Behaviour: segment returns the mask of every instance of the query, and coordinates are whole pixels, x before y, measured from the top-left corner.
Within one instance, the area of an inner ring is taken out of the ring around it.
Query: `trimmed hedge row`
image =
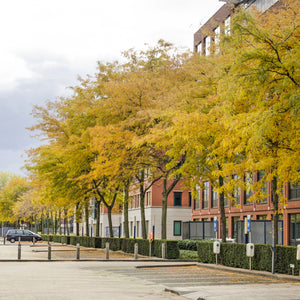
[[[136,242],[138,245],[138,254],[145,256],[149,256],[149,241],[144,239],[136,239],[97,237],[75,236],[55,235],[42,235],[43,240],[46,241],[62,243],[73,245],[80,244],[81,246],[95,248],[105,248],[107,243],[109,243],[110,250],[114,251],[118,251],[120,250],[126,253],[134,253],[134,246]],[[179,250],[177,241],[165,240],[154,240],[151,247],[151,255],[162,258],[162,244],[165,243],[166,247],[166,258],[171,259],[175,259],[179,258]]]
[[[120,250],[126,253],[134,253],[134,244],[138,243],[138,252],[140,255],[149,256],[149,240],[136,239],[96,237],[76,236],[54,235],[42,235],[43,240],[74,245],[78,243],[82,246],[96,248],[105,248],[108,242],[111,250],[116,251]],[[166,247],[166,258],[171,259],[178,259],[180,255],[179,249],[193,251],[197,246],[198,262],[215,264],[216,260],[216,256],[213,252],[213,241],[193,241],[157,240],[153,241],[151,248],[151,255],[162,258],[162,244],[165,243]],[[246,255],[246,244],[226,243],[221,243],[220,253],[218,256],[218,263],[226,266],[240,268],[249,269],[249,259]],[[297,248],[290,246],[276,246],[276,258],[275,273],[291,274],[290,264],[294,264],[295,268],[294,270],[295,274],[299,274],[300,267],[296,257]],[[272,268],[272,253],[270,245],[255,245],[255,254],[251,261],[251,269],[256,270],[267,271],[271,272]]]
[[[250,260],[246,255],[246,244],[226,243],[221,243],[220,253],[218,256],[218,263],[226,266],[247,269],[249,269]],[[291,274],[290,264],[294,264],[295,268],[294,270],[295,274],[299,274],[299,265],[296,259],[296,254],[297,248],[290,246],[280,246],[276,246],[275,261],[276,261],[275,268],[275,273]],[[260,245],[256,244],[255,249],[254,256],[251,260],[251,269],[272,272],[272,251],[270,245]],[[215,264],[216,260],[216,256],[213,252],[213,242],[198,242],[197,247],[199,262]]]
[[[178,240],[178,245],[180,250],[184,250],[197,251],[197,242],[199,242],[199,240],[190,240],[187,239],[183,240]]]

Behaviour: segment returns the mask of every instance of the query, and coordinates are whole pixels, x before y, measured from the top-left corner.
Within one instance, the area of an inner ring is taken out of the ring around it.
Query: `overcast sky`
[[[7,171],[19,174],[24,174],[21,168],[24,164],[25,150],[36,146],[39,141],[30,137],[30,133],[26,128],[34,123],[30,114],[34,104],[42,105],[48,100],[54,100],[61,96],[66,96],[70,94],[69,86],[78,85],[77,76],[95,75],[97,61],[105,62],[119,59],[122,52],[131,48],[142,49],[145,44],[155,45],[159,39],[171,42],[176,46],[193,49],[193,33],[213,15],[225,3],[218,0],[53,0],[8,0],[0,2],[0,30],[1,34],[0,59],[0,171]]]

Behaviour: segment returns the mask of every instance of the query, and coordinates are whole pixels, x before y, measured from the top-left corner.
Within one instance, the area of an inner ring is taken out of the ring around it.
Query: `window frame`
[[[174,191],[173,194],[173,203],[174,207],[181,207],[182,205],[182,191]],[[176,203],[176,199],[175,195],[180,195],[180,204],[176,204],[177,202]]]
[[[209,203],[209,185],[210,187],[209,181],[205,181],[203,184],[202,197],[202,209],[208,209]]]
[[[298,183],[294,184],[289,183],[289,199],[287,200],[292,201],[300,200],[300,185]],[[295,191],[295,196],[297,197],[291,197],[291,193],[294,193]],[[294,186],[294,188],[291,187]]]
[[[173,223],[173,236],[181,236],[182,234],[182,221],[178,220],[174,220]],[[180,233],[179,234],[175,232],[176,226],[175,224],[179,224],[179,229]]]

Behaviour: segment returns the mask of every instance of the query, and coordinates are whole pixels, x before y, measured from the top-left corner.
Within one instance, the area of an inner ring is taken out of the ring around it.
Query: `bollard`
[[[35,245],[35,241],[36,243],[35,238],[34,236],[32,240],[33,244],[34,245]]]
[[[52,244],[48,243],[48,260],[51,260],[51,245]]]
[[[165,259],[166,257],[165,244],[166,243],[162,243],[162,258]]]
[[[80,260],[80,245],[78,242],[76,245],[76,259],[79,260]]]
[[[106,258],[105,256],[106,260],[109,260],[109,243],[106,243]]]
[[[21,260],[21,244],[19,241],[18,248],[18,260]]]
[[[137,260],[138,258],[138,245],[139,244],[135,243],[134,248],[134,259]]]
[[[7,237],[4,237],[3,245],[4,244],[5,246],[6,238]]]

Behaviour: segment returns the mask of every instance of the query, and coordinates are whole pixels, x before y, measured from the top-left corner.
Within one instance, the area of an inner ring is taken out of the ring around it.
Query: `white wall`
[[[173,229],[174,221],[179,221],[186,222],[191,220],[192,211],[190,207],[167,207],[167,239],[181,239],[181,236],[173,236]],[[148,226],[147,234],[152,231],[154,225],[154,238],[161,238],[161,223],[162,207],[145,207],[145,216],[146,222]],[[136,224],[136,237],[142,237],[141,230],[141,218],[140,209],[139,208],[135,209],[130,209],[128,215],[129,213],[129,233],[132,238],[134,235],[134,227]],[[125,237],[124,236],[124,216],[117,214],[112,214],[112,219],[113,227],[116,227],[117,231],[121,222],[121,236]],[[108,222],[107,214],[100,214],[100,236],[104,237],[107,236],[107,232]],[[89,234],[95,236],[96,232],[96,220],[89,217]],[[85,223],[81,223],[79,227],[80,229],[80,235],[86,234],[85,229],[86,228]],[[76,225],[74,222],[74,229]]]
[[[181,236],[173,236],[173,221],[179,221],[185,222],[191,220],[191,215],[192,213],[191,208],[187,207],[188,208],[178,207],[168,207],[167,212],[167,239],[181,239]],[[154,225],[154,238],[161,238],[161,223],[162,207],[145,207],[145,218],[148,225],[148,230],[147,234],[152,231]],[[141,220],[140,209],[130,209],[129,212],[129,232],[130,236],[134,236],[134,225],[139,226],[139,228],[136,227],[136,237],[141,237]],[[122,215],[122,225],[124,221],[124,217]],[[122,228],[122,236],[124,233],[123,226]]]

